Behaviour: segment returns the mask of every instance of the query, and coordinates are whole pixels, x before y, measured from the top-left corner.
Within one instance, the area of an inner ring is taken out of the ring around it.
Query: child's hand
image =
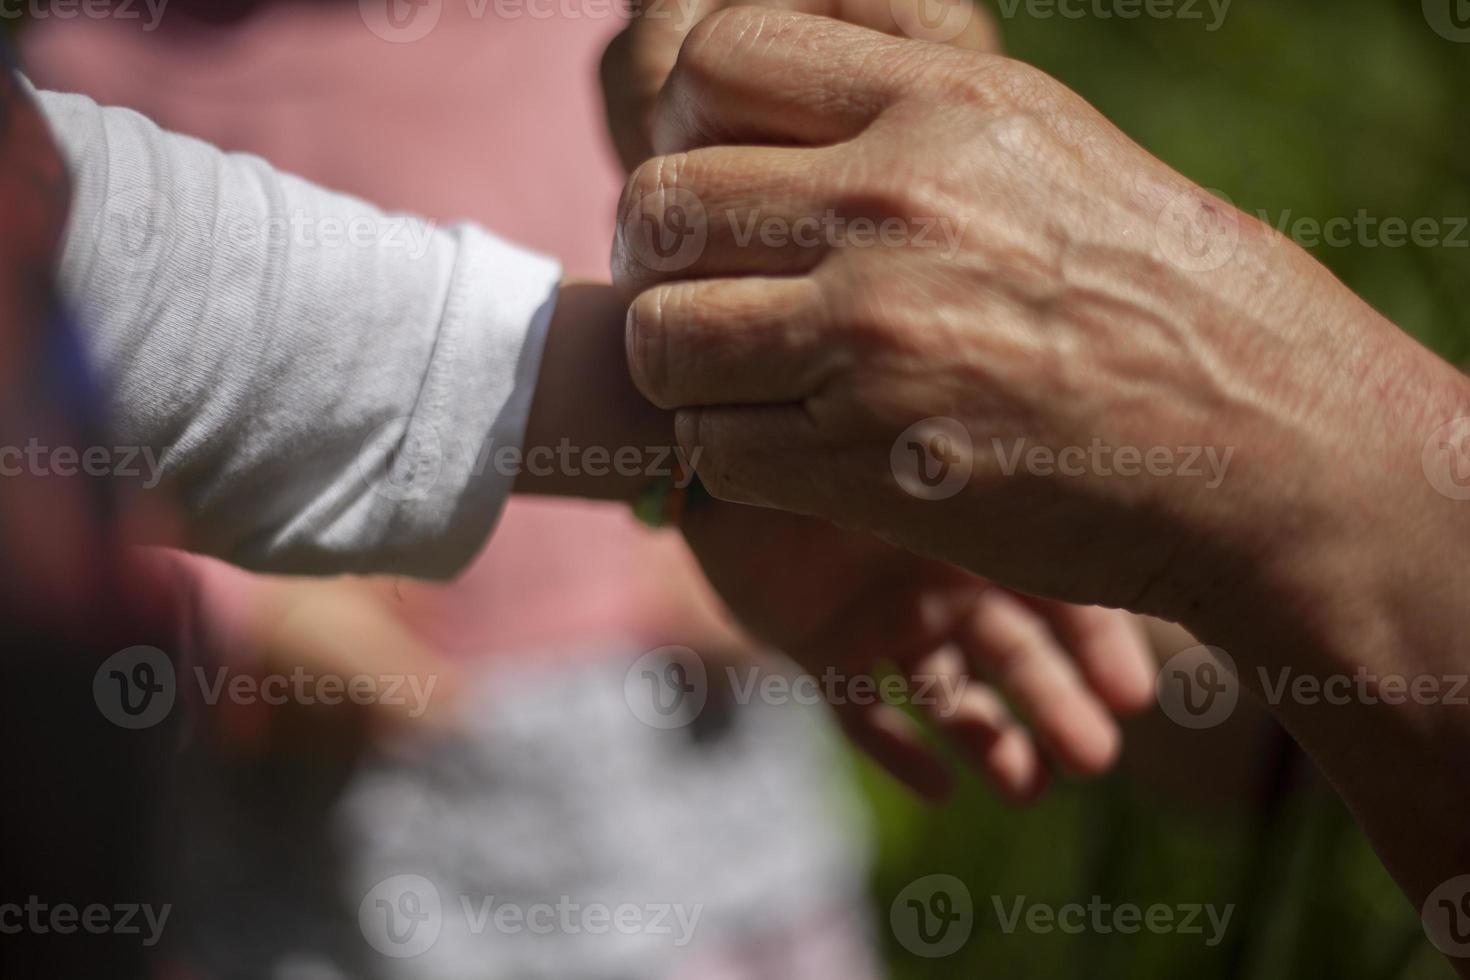
[[[832,669],[845,684],[889,660],[908,681],[908,693],[929,692],[915,704],[1002,796],[1019,803],[1033,798],[1046,786],[1051,762],[1075,774],[1104,772],[1116,758],[1120,735],[1112,715],[1137,711],[1151,701],[1154,669],[1146,640],[1130,614],[1021,597],[943,563],[915,557],[861,534],[788,513],[709,501],[685,516],[683,531],[711,581],[740,620],[755,636],[785,651],[815,676]],[[841,698],[833,705],[849,735],[893,775],[926,797],[943,798],[951,784],[946,766],[911,718],[882,700]],[[1029,730],[1009,714],[1007,701],[1021,711]]]

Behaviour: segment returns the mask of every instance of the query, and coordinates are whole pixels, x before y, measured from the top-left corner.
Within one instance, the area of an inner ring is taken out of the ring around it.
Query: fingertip
[[[1064,752],[1059,752],[1059,760],[1069,774],[1082,778],[1094,778],[1108,772],[1115,763],[1121,751],[1122,739],[1120,729],[1108,718],[1101,723],[1093,726],[1093,730],[1084,737],[1073,739]]]
[[[1140,626],[1130,614],[1119,613],[1125,619],[1118,623],[1113,656],[1093,658],[1090,662],[1095,669],[1088,671],[1089,681],[1108,707],[1116,713],[1125,716],[1137,714],[1151,706],[1154,700],[1156,665],[1151,645]],[[1103,663],[1110,665],[1110,669],[1097,669]]]
[[[1002,732],[981,761],[981,769],[989,783],[1008,804],[1019,807],[1033,804],[1045,794],[1050,782],[1049,772],[1045,762],[1035,745],[1022,729],[1015,727]]]
[[[1100,692],[1114,712],[1121,716],[1133,716],[1143,712],[1153,705],[1155,698],[1155,684],[1153,676],[1147,671],[1139,671],[1125,678],[1121,678],[1107,690]]]

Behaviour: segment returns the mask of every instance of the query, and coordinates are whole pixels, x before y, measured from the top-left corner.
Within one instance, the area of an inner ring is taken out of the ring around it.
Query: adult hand
[[[657,405],[681,409],[676,428],[687,451],[701,447],[699,473],[715,496],[827,517],[956,563],[1024,591],[1189,619],[1206,594],[1256,583],[1268,595],[1288,563],[1310,558],[1329,579],[1341,572],[1340,515],[1380,515],[1408,499],[1435,501],[1418,462],[1426,435],[1456,412],[1464,381],[1360,302],[1303,252],[1162,165],[1051,77],[1005,58],[899,39],[820,18],[742,7],[712,15],[689,36],[661,101],[655,131],[660,156],[639,167],[623,195],[614,277],[636,297],[626,329],[630,366],[639,388]]]
[[[944,563],[917,558],[863,534],[841,530],[822,521],[760,508],[714,503],[694,508],[683,520],[683,532],[710,580],[741,623],[759,639],[783,650],[818,679],[849,736],[885,769],[926,798],[943,798],[951,785],[946,763],[918,724],[901,709],[872,696],[877,671],[887,662],[902,680],[912,705],[1002,797],[1017,803],[1034,799],[1047,785],[1052,764],[1077,775],[1100,774],[1114,761],[1121,738],[1112,713],[1133,713],[1152,702],[1154,667],[1149,647],[1134,617],[1121,612],[1018,596]],[[1014,705],[1031,730],[1018,722],[1007,705]]]
[[[1363,676],[1458,689],[1470,620],[1465,460],[1470,457],[1470,385],[1378,315],[1300,249],[1151,158],[1079,98],[1039,71],[996,57],[896,40],[831,21],[737,8],[704,20],[686,42],[657,112],[654,158],[633,174],[622,203],[614,275],[636,297],[626,329],[630,367],[641,390],[660,406],[678,407],[677,434],[715,496],[826,516],[1035,594],[1130,608],[1178,621],[1234,657],[1241,685],[1260,691],[1283,670],[1324,686]],[[1465,953],[1444,920],[1467,892],[1470,719],[1460,707],[1375,695],[1344,699],[1280,696],[1268,704],[1328,773],[1447,954]]]
[[[1152,668],[1148,648],[1126,614],[1016,596],[949,565],[916,558],[863,534],[843,532],[824,522],[764,509],[716,503],[694,508],[683,523],[685,535],[711,582],[747,631],[791,656],[820,680],[829,668],[845,680],[870,679],[879,661],[889,662],[925,688],[916,706],[1004,796],[1017,802],[1035,796],[1045,786],[1051,761],[1078,775],[1101,772],[1113,760],[1120,738],[1110,713],[1133,711],[1150,701]],[[624,448],[667,446],[673,434],[670,414],[644,401],[621,366],[626,300],[611,287],[569,282],[563,287],[548,335],[523,447],[528,451],[567,440],[580,447],[601,447],[609,459]],[[946,767],[915,726],[897,708],[840,696],[833,705],[851,735],[894,775],[928,797],[942,796],[949,784]],[[646,487],[649,474],[560,472],[554,467],[547,474],[522,473],[517,491],[633,497]],[[1036,732],[1036,741],[1015,721],[987,680],[1008,697]]]
[[[622,163],[630,170],[652,156],[652,122],[657,98],[676,61],[681,45],[698,20],[714,12],[735,5],[736,0],[643,0],[624,30],[607,46],[601,65],[602,88],[610,133]],[[978,51],[999,51],[999,40],[992,19],[974,0],[765,0],[763,6],[825,16],[890,34],[949,44]]]

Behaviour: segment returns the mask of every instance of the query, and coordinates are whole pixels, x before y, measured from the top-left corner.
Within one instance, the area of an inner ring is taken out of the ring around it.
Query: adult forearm
[[[1470,810],[1470,724],[1466,680],[1470,665],[1465,637],[1470,636],[1463,554],[1449,554],[1445,548],[1418,552],[1419,567],[1411,571],[1392,558],[1392,548],[1363,549],[1358,580],[1349,586],[1327,568],[1284,587],[1275,607],[1258,606],[1251,617],[1237,607],[1234,625],[1223,614],[1198,620],[1200,637],[1234,656],[1244,686],[1262,700],[1308,752],[1343,797],[1413,906],[1435,923],[1438,910],[1426,908],[1426,899],[1448,881],[1470,872],[1470,829],[1464,817]],[[1470,889],[1452,887],[1448,898],[1460,909]],[[1470,975],[1470,960],[1452,960],[1463,975]],[[1464,949],[1446,948],[1452,956],[1463,957]],[[1462,525],[1458,540],[1468,539]]]
[[[1337,424],[1298,426],[1290,451],[1299,465],[1283,466],[1268,486],[1278,498],[1254,500],[1254,487],[1238,488],[1255,513],[1237,513],[1241,523],[1222,538],[1231,548],[1192,546],[1178,567],[1187,590],[1169,598],[1169,614],[1233,658],[1243,687],[1255,693],[1305,747],[1351,806],[1379,853],[1417,908],[1445,881],[1470,872],[1470,765],[1470,565],[1464,560],[1470,529],[1470,487],[1456,483],[1469,424],[1470,385],[1465,378],[1364,308],[1358,314],[1381,322],[1344,328],[1343,336],[1376,338],[1341,355],[1349,370],[1335,376]],[[1254,556],[1228,551],[1246,541]],[[1231,574],[1246,559],[1253,565],[1245,574]]]

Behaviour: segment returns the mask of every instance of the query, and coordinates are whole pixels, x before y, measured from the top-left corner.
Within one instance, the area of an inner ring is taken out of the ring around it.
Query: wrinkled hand
[[[760,639],[781,649],[819,679],[829,670],[840,682],[833,707],[850,737],[889,772],[928,799],[943,798],[951,785],[947,766],[915,720],[891,703],[848,695],[853,678],[871,678],[887,663],[904,679],[914,707],[995,790],[1012,802],[1031,801],[1047,786],[1051,763],[1079,776],[1101,773],[1114,761],[1121,739],[1111,713],[1133,713],[1152,701],[1153,663],[1145,638],[1131,616],[1111,610],[1026,598],[992,586],[950,565],[914,557],[859,533],[843,531],[821,521],[759,508],[709,502],[685,516],[684,533],[709,578],[740,621]],[[1031,732],[1012,716],[1009,702],[1030,726]]]
[[[928,796],[941,796],[949,783],[945,767],[907,715],[864,694],[860,705],[845,683],[871,684],[875,666],[894,665],[907,676],[924,675],[911,700],[1008,799],[1027,800],[1045,787],[1049,761],[1080,774],[1104,770],[1117,751],[1118,733],[1109,713],[1137,709],[1151,698],[1151,664],[1135,630],[1123,614],[1017,598],[949,565],[915,558],[866,535],[767,509],[709,502],[693,508],[682,523],[686,537],[712,583],[746,631],[789,654],[816,677],[825,694],[829,667],[843,685],[830,700],[852,735],[894,774]],[[523,447],[550,446],[571,435],[575,444],[607,447],[664,445],[672,434],[672,418],[644,401],[624,370],[607,371],[622,358],[626,300],[611,287],[569,282],[562,289],[548,334]],[[518,490],[634,495],[646,488],[647,476],[600,480],[584,474],[556,473],[517,482]],[[711,654],[732,637],[712,636],[705,625],[686,641]],[[999,699],[1007,695],[1035,731],[1045,755]]]
[[[1434,422],[1409,417],[1456,380],[1299,250],[1151,158],[1082,100],[1041,72],[1005,58],[893,38],[829,20],[741,7],[712,15],[691,33],[659,104],[654,139],[661,154],[633,174],[622,202],[614,277],[632,295],[627,348],[635,383],[657,405],[678,409],[678,437],[715,496],[821,516],[956,563],[1023,591],[1188,620],[1204,598],[1252,578],[1262,597],[1284,562],[1320,557],[1319,577],[1340,574],[1342,515],[1385,517],[1386,501],[1412,497],[1433,505],[1417,456]]]
[[[601,66],[602,87],[610,133],[623,165],[630,170],[653,155],[651,136],[655,104],[686,37],[699,19],[736,3],[731,0],[643,0],[642,6],[606,49]],[[821,15],[894,35],[947,43],[977,51],[998,51],[999,41],[989,15],[972,0],[765,0],[761,6]]]

